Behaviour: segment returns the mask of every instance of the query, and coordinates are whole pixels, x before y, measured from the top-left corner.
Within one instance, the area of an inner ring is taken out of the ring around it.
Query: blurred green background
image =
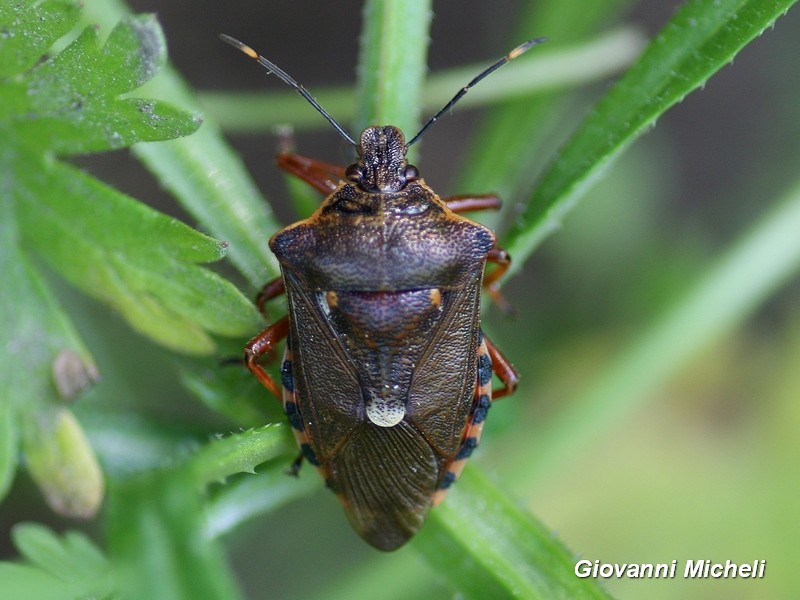
[[[518,313],[509,319],[490,307],[486,327],[523,376],[519,393],[495,406],[474,460],[582,557],[603,562],[665,562],[707,558],[718,562],[768,560],[764,580],[607,580],[607,589],[618,598],[787,598],[800,593],[795,566],[800,560],[798,515],[800,439],[800,277],[792,276],[730,332],[710,340],[684,365],[653,385],[644,384],[611,419],[593,418],[588,426],[569,408],[601,388],[614,366],[624,362],[667,310],[693,288],[721,255],[739,242],[799,178],[800,141],[800,12],[794,10],[741,53],[735,61],[657,122],[607,173],[504,290]],[[192,85],[201,90],[280,89],[280,83],[266,78],[215,38],[220,31],[239,37],[269,56],[311,90],[353,82],[362,3],[349,0],[328,3],[287,1],[235,3],[194,0],[187,2],[129,1],[135,12],[157,12],[169,42],[171,60]],[[409,547],[389,556],[375,553],[351,532],[336,501],[319,482],[315,493],[237,530],[225,539],[238,580],[248,598],[330,597],[354,592],[389,597],[447,597],[447,590]],[[104,379],[75,410],[90,421],[93,407],[114,405],[173,425],[228,429],[180,387],[172,355],[134,334],[105,308],[62,285],[60,290],[97,359]],[[491,60],[515,44],[509,33],[524,2],[435,1],[430,50],[431,69]],[[458,186],[459,167],[482,113],[461,107],[426,136],[419,166],[428,183],[444,196]],[[189,220],[124,151],[78,161],[102,179],[170,214]],[[287,193],[272,160],[277,144],[275,134],[232,135],[253,176],[278,209]],[[3,555],[12,557],[7,531],[17,521],[36,520],[61,528],[81,525],[54,517],[22,474],[0,512]],[[604,82],[581,89],[550,128],[551,155],[609,83]],[[332,162],[346,162],[348,149],[320,118],[318,131],[296,133],[298,151]],[[627,23],[651,37],[672,16],[673,3],[641,2],[609,27]],[[569,31],[536,31],[529,36],[568,37]],[[394,581],[398,562],[414,576]],[[307,468],[301,478],[317,477]],[[551,439],[564,433],[567,443]]]

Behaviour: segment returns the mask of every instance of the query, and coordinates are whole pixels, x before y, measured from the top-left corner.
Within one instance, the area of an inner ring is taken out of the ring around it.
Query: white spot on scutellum
[[[366,407],[366,413],[369,420],[379,427],[391,427],[398,424],[405,417],[405,405],[395,393],[387,385],[383,395],[372,395],[368,401]]]

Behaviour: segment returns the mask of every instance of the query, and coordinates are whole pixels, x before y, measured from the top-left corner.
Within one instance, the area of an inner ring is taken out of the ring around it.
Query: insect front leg
[[[340,180],[345,179],[345,169],[339,166],[289,152],[281,152],[277,158],[277,164],[279,168],[299,178],[326,195],[336,190]]]
[[[495,400],[511,394],[515,391],[519,380],[519,374],[511,363],[493,343],[484,335],[487,351],[492,362],[492,370],[498,377],[503,384],[503,387],[492,391],[492,399]]]
[[[483,286],[491,298],[500,308],[504,313],[513,313],[513,308],[505,299],[499,291],[499,280],[510,265],[510,256],[504,249],[494,246],[487,257],[487,262],[494,263],[497,267],[484,277]],[[502,203],[498,195],[491,194],[473,194],[453,196],[444,200],[448,208],[454,212],[459,213],[483,210],[498,210]]]
[[[289,330],[289,323],[288,316],[285,316],[265,329],[255,337],[249,341],[245,347],[245,363],[248,368],[271,393],[278,399],[282,398],[281,388],[258,362],[263,356],[274,350],[276,344],[287,337]]]
[[[499,197],[495,194],[468,194],[454,196],[444,199],[449,209],[456,213],[484,210],[498,210],[502,203]]]
[[[268,318],[266,307],[266,302],[275,298],[285,293],[285,285],[282,277],[278,277],[266,283],[256,297],[255,302],[257,308],[264,317]]]
[[[495,246],[489,252],[487,258],[487,262],[497,265],[493,270],[484,277],[483,284],[490,296],[494,299],[495,294],[499,294],[499,286],[498,281],[508,269],[511,263],[510,255],[502,248]]]

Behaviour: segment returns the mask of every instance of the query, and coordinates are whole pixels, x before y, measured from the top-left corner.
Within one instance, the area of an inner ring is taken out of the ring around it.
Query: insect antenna
[[[350,143],[356,147],[357,143],[337,122],[328,112],[324,110],[305,88],[275,64],[254,50],[249,46],[234,38],[225,34],[220,34],[220,38],[227,43],[238,49],[259,63],[270,73],[274,74],[287,84],[294,89],[314,107],[339,133],[343,137]]]
[[[474,86],[483,79],[507,63],[516,58],[534,46],[547,41],[547,38],[543,37],[529,40],[519,45],[506,55],[482,71],[457,93],[443,108],[427,121],[427,122],[421,129],[406,145],[407,148],[417,142],[422,136],[442,115],[448,111]]]

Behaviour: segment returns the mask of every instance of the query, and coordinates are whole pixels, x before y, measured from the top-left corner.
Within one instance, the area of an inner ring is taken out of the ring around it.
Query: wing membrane
[[[436,488],[441,463],[422,436],[406,421],[386,429],[369,423],[357,429],[332,464],[332,488],[339,494],[352,526],[371,544],[383,550],[391,550],[405,543],[421,526],[431,504],[431,498]]]

